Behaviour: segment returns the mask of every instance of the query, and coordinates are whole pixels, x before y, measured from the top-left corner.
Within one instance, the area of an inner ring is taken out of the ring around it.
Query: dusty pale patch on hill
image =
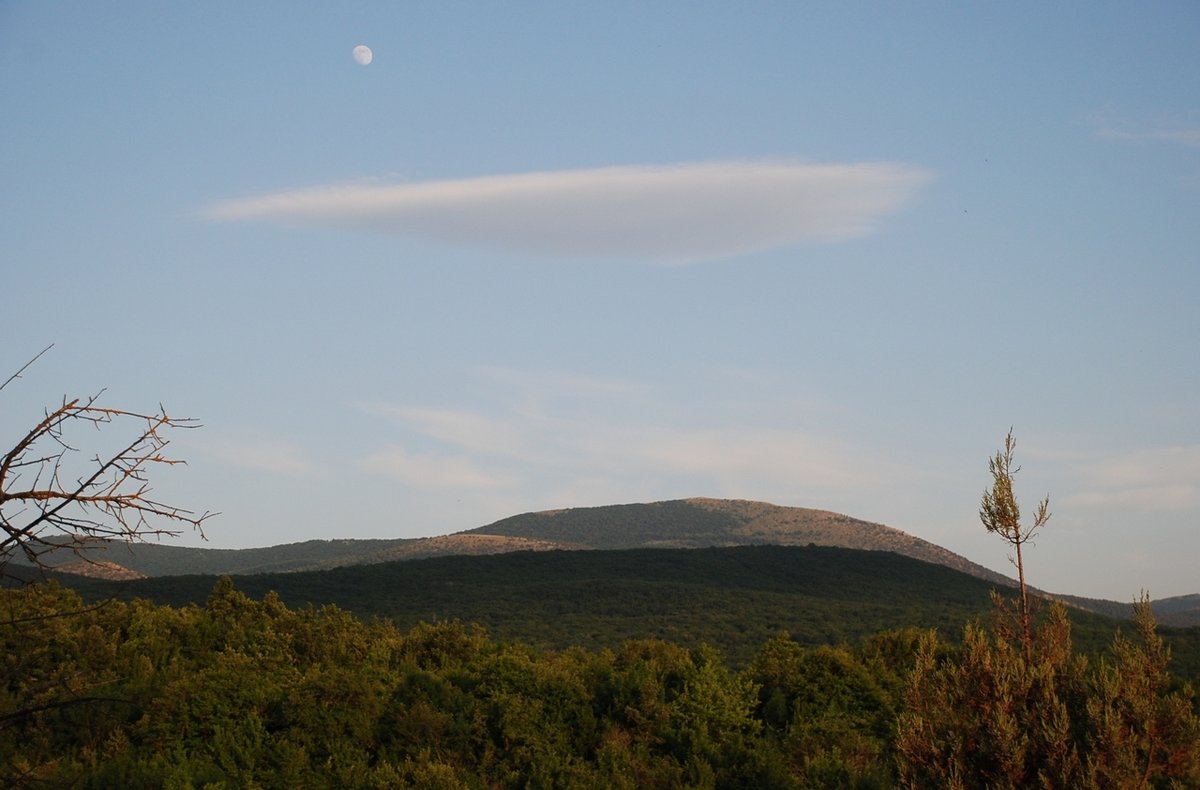
[[[82,561],[82,560],[57,566],[53,569],[57,572],[92,578],[114,581],[121,581],[148,578],[145,574],[126,568],[114,562],[103,560]]]
[[[542,551],[580,549],[579,546],[547,540],[499,535],[458,533],[451,535],[418,539],[385,550],[376,555],[376,561],[406,560],[449,555],[486,555],[522,551]]]

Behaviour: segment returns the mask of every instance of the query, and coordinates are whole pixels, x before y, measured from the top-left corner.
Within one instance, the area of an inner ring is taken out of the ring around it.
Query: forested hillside
[[[382,540],[322,540],[243,550],[191,548],[155,543],[95,540],[60,552],[45,552],[41,561],[60,572],[111,579],[181,575],[246,575],[325,570],[340,567],[445,556],[501,554],[510,552],[652,548],[690,548],[771,545],[786,546],[823,546],[891,552],[951,568],[1000,586],[1014,585],[1016,581],[976,564],[955,553],[894,528],[827,511],[740,500],[697,498],[651,503],[574,508],[517,515],[471,530],[438,537]],[[1200,625],[1200,608],[1194,595],[1156,602],[1156,613],[1164,624],[1183,626]],[[1128,617],[1130,602],[1097,600],[1055,594],[1070,606],[1121,619]]]
[[[696,498],[650,503],[564,509],[518,515],[469,531],[475,533],[554,541],[580,548],[615,549],[647,547],[688,548],[765,544],[791,546],[815,545],[891,552],[950,567],[998,584],[1011,584],[1011,580],[943,548],[894,528],[827,511],[742,500]]]
[[[196,574],[222,575],[228,574],[278,573],[299,570],[309,570],[375,561],[380,552],[407,542],[403,539],[387,540],[317,540],[260,548],[238,549],[196,548],[157,542],[95,539],[55,551],[46,551],[40,559],[46,567],[62,572],[98,576],[86,566],[91,563],[110,563],[132,571],[131,577],[145,576],[149,577]],[[19,554],[10,559],[15,568],[25,564]]]
[[[366,622],[334,607],[290,609],[274,593],[254,602],[225,578],[211,590],[203,604],[178,607],[110,600],[88,606],[72,592],[44,584],[0,591],[0,651],[5,676],[0,695],[0,782],[9,787],[620,788],[664,787],[867,788],[948,786],[957,775],[970,787],[1073,787],[1196,786],[1200,781],[1200,729],[1194,696],[1171,680],[1153,624],[1143,616],[1132,639],[1117,637],[1105,659],[1075,658],[1064,610],[1051,608],[1041,618],[1027,659],[1011,640],[1013,622],[1000,607],[994,626],[968,628],[961,646],[915,628],[880,633],[852,647],[804,646],[781,634],[759,644],[742,670],[733,671],[716,650],[645,639],[625,640],[613,649],[546,649],[497,639],[455,621],[401,628],[384,618]]]
[[[856,643],[882,630],[909,627],[936,628],[946,637],[955,640],[966,622],[987,612],[992,584],[945,567],[894,554],[827,547],[742,546],[725,548],[534,552],[479,556],[456,556],[338,568],[330,571],[233,576],[236,586],[257,599],[274,590],[288,606],[333,604],[363,617],[385,617],[405,628],[422,621],[457,620],[483,624],[493,635],[549,648],[576,646],[615,648],[628,638],[663,638],[689,646],[710,643],[737,665],[744,665],[760,644],[784,629],[805,645]],[[143,597],[177,606],[202,603],[217,580],[213,576],[158,578],[119,583],[61,577],[91,599]],[[1073,609],[1078,646],[1093,653],[1110,641],[1119,621]],[[1175,650],[1175,670],[1189,677],[1200,677],[1200,629],[1167,630]]]
[[[1011,580],[940,547],[893,528],[826,511],[739,500],[698,498],[651,503],[575,508],[517,515],[477,528],[438,537],[384,540],[325,540],[243,550],[192,548],[153,543],[98,540],[72,546],[72,551],[48,552],[42,559],[47,565],[68,571],[88,573],[78,562],[81,558],[114,563],[145,576],[196,574],[245,574],[327,569],[340,566],[447,555],[562,549],[692,548],[745,545],[817,545],[893,552],[951,567],[996,583],[1009,584]]]

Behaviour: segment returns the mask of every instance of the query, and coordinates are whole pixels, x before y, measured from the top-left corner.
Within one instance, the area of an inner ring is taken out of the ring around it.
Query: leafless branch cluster
[[[45,568],[44,553],[66,549],[80,555],[86,545],[105,538],[132,540],[156,536],[175,536],[190,526],[203,534],[202,523],[214,514],[200,514],[153,499],[147,473],[158,465],[171,466],[185,462],[166,456],[169,429],[198,427],[193,419],[170,417],[161,406],[155,413],[142,413],[98,405],[100,394],[66,401],[52,410],[0,458],[0,577],[8,560],[20,554],[36,567]],[[86,428],[102,429],[111,426],[130,426],[130,441],[117,449],[96,454],[88,461],[81,462],[78,449],[67,437]],[[1,385],[0,391],[25,369],[33,360]]]

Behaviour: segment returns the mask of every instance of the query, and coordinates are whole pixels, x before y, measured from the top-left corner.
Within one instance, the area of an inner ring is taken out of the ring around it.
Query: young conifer
[[[992,477],[992,489],[984,491],[979,512],[980,518],[987,531],[997,534],[1014,548],[1014,556],[1010,558],[1017,569],[1020,595],[1021,630],[1022,644],[1027,660],[1031,652],[1031,632],[1029,597],[1026,585],[1022,550],[1025,544],[1030,542],[1040,528],[1050,519],[1049,496],[1041,499],[1032,524],[1022,524],[1020,511],[1013,489],[1013,478],[1021,467],[1013,465],[1015,442],[1011,428],[1005,439],[1004,448],[989,460],[989,471]]]

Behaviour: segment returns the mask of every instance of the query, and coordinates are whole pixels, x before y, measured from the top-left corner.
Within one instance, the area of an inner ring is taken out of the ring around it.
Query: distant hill
[[[889,552],[948,567],[996,584],[1013,585],[1014,581],[948,550],[897,529],[824,510],[779,506],[755,501],[700,498],[649,503],[566,509],[518,515],[469,531],[465,534],[494,535],[552,542],[568,548],[605,549],[651,548],[694,548],[751,545],[826,546]]]
[[[120,566],[135,575],[150,577],[195,574],[217,575],[270,573],[320,569],[347,565],[377,562],[380,553],[400,544],[411,542],[403,539],[381,540],[315,540],[269,547],[244,549],[215,549],[178,546],[155,542],[133,542],[109,540],[88,541],[78,554],[67,549],[43,554],[43,560],[48,566],[60,572],[96,575],[88,570],[88,565]],[[24,564],[19,555],[13,564]]]
[[[693,548],[750,545],[818,545],[891,552],[956,569],[997,584],[1014,584],[1012,580],[945,549],[894,528],[823,510],[779,506],[754,501],[697,498],[653,503],[574,508],[516,515],[485,526],[450,535],[413,539],[369,540],[315,540],[263,548],[233,550],[183,547],[159,543],[92,542],[81,558],[67,551],[46,556],[50,565],[66,572],[80,569],[80,560],[119,565],[138,575],[153,576],[193,574],[247,574],[329,569],[342,566],[460,554],[472,555],[527,551],[648,548]]]
[[[998,586],[956,570],[891,553],[830,547],[761,545],[718,548],[517,552],[472,556],[452,556],[342,567],[329,570],[233,576],[234,586],[257,599],[273,590],[290,608],[333,604],[365,618],[386,617],[405,629],[421,621],[456,620],[482,624],[495,638],[517,640],[549,648],[618,646],[628,639],[660,638],[687,645],[709,642],[735,663],[743,663],[768,639],[783,631],[805,644],[855,643],[887,629],[935,628],[952,641],[959,637],[965,622],[990,612],[989,592]],[[203,604],[217,580],[212,576],[173,576],[117,582],[64,575],[62,580],[93,600],[111,596],[148,599],[171,605]],[[1083,611],[1072,612],[1076,649],[1093,654],[1107,647],[1119,620]],[[1175,669],[1186,677],[1200,677],[1200,629],[1163,630],[1175,653]]]
[[[445,536],[411,539],[357,539],[315,540],[260,548],[240,549],[215,549],[176,546],[161,543],[106,540],[88,541],[79,553],[65,549],[44,554],[42,560],[56,572],[82,575],[132,578],[189,575],[244,575],[322,570],[345,566],[453,555],[474,555],[573,548],[535,539],[459,533]],[[17,556],[13,564],[20,566],[27,564]]]
[[[892,554],[830,547],[743,546],[722,548],[517,552],[471,556],[461,555],[343,567],[327,570],[233,576],[235,587],[257,599],[274,590],[289,607],[333,604],[366,618],[380,615],[408,628],[420,621],[457,620],[482,624],[498,639],[517,639],[546,647],[616,647],[629,638],[661,638],[686,644],[711,643],[733,658],[744,658],[782,629],[806,644],[853,642],[890,627],[935,627],[954,640],[967,620],[988,611],[990,583],[948,568]],[[144,598],[172,605],[203,604],[217,580],[212,576],[173,576],[118,582],[72,577],[61,578],[89,598]]]
[[[62,572],[134,578],[191,574],[240,575],[326,570],[340,567],[458,555],[487,555],[522,551],[603,550],[649,548],[696,548],[768,545],[791,546],[824,546],[888,552],[954,569],[998,586],[1013,586],[1015,581],[944,548],[894,528],[829,511],[742,500],[695,498],[660,502],[562,509],[515,515],[481,527],[449,535],[414,539],[368,540],[316,540],[265,548],[235,550],[192,548],[153,543],[95,542],[80,558],[69,552],[48,558]],[[1181,626],[1200,625],[1200,594],[1156,601],[1155,610],[1162,623]],[[1130,603],[1053,595],[1070,606],[1116,617],[1129,617]]]
[[[1163,625],[1179,627],[1200,626],[1200,594],[1191,594],[1153,600],[1153,612],[1156,620]],[[1112,617],[1124,618],[1129,616],[1131,601],[1125,603],[1066,595],[1053,595],[1054,598],[1072,606]]]

